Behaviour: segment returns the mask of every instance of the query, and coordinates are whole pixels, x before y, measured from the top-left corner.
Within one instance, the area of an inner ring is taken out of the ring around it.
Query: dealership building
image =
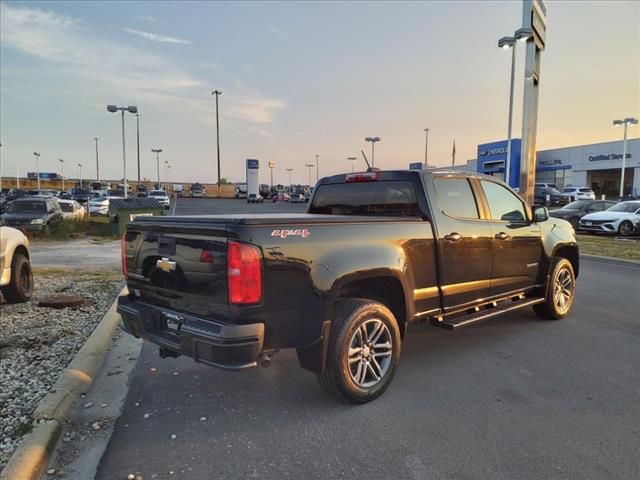
[[[597,195],[604,195],[608,198],[618,197],[619,193],[623,151],[623,141],[607,142],[538,151],[536,163],[536,181],[554,184],[560,189],[566,186],[585,186],[593,188]],[[464,168],[499,177],[504,180],[507,140],[477,145],[477,160],[470,160]],[[624,177],[624,195],[640,196],[640,138],[628,140]],[[513,139],[509,178],[511,187],[518,187],[521,156],[521,139]]]

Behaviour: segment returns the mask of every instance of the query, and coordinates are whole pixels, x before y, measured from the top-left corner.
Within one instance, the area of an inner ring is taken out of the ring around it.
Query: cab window
[[[479,213],[475,198],[468,180],[465,178],[452,178],[443,177],[434,179],[434,184],[439,204],[443,213],[452,217],[471,219],[479,219]]]
[[[493,182],[482,180],[481,183],[489,207],[491,220],[495,220],[511,222],[526,222],[526,214],[523,202],[518,196],[503,186]]]

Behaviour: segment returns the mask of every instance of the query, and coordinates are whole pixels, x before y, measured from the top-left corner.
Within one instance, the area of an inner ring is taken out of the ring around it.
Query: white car
[[[167,210],[170,206],[170,200],[167,194],[164,190],[153,190],[149,192],[148,197],[154,199]]]
[[[118,198],[124,198],[119,196],[102,196],[90,199],[88,203],[88,215],[108,215],[109,205],[110,200]]]
[[[63,219],[68,220],[82,220],[86,215],[86,211],[84,207],[78,202],[74,200],[57,199],[63,214]]]
[[[604,211],[588,214],[582,217],[579,224],[579,229],[587,232],[596,233],[605,233],[618,234],[622,236],[627,236],[633,234],[635,226],[640,220],[640,201],[626,201],[617,204]]]
[[[252,193],[247,196],[247,202],[250,203],[263,203],[264,199],[260,194],[256,194]]]
[[[572,201],[583,200],[596,200],[595,192],[591,188],[587,187],[566,187],[562,189],[562,193],[570,196]]]
[[[30,262],[29,241],[21,231],[14,228],[4,226],[0,226],[0,286],[4,299],[9,303],[17,303],[29,301],[32,295],[33,289],[33,276]]]

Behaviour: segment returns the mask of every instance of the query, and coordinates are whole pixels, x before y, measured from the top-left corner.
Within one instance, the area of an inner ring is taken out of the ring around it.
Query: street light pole
[[[64,170],[64,161],[63,159],[59,159],[59,161],[61,164],[61,172],[62,188],[63,193],[65,189]]]
[[[37,170],[36,175],[37,173],[37,189],[40,190],[40,179],[39,160],[41,154],[37,152],[35,152],[33,153],[36,160],[36,164]]]
[[[220,154],[220,148],[219,125],[219,112],[218,97],[223,93],[218,90],[214,90],[211,95],[215,95],[216,117],[216,128],[217,150],[217,183],[218,197],[220,197],[220,185],[221,177]]]
[[[97,182],[100,182],[99,162],[98,145],[98,137],[94,137],[95,144],[96,158],[96,177]]]
[[[289,174],[289,181],[290,191],[291,189],[291,184],[292,186],[291,177],[291,172],[295,169],[291,168],[287,168],[286,170]]]
[[[160,149],[152,149],[150,150],[156,154],[157,168],[157,183],[158,187],[156,188],[160,188],[160,179],[159,160],[159,153],[160,153],[164,150]]]
[[[428,164],[428,142],[429,128],[425,128],[424,130],[426,135],[425,150],[425,168]]]
[[[140,185],[141,181],[140,155],[140,146],[139,125],[139,120],[140,114],[136,112],[137,139],[137,184]]]
[[[351,171],[353,174],[354,170],[354,164],[357,159],[357,157],[351,156],[346,158],[348,159],[347,160],[351,161]]]
[[[366,137],[364,141],[371,142],[372,146],[372,150],[371,167],[373,168],[375,167],[374,156],[374,149],[375,143],[381,141],[381,137]]]
[[[79,176],[80,188],[82,191],[83,187],[82,172],[82,164],[80,163],[78,163],[79,171]]]
[[[168,190],[168,167],[169,163],[168,160],[164,160],[164,166],[165,184],[165,192],[169,191]]]
[[[316,174],[317,178],[316,180],[318,183],[319,179],[319,155],[317,154],[315,155],[316,159]]]
[[[626,162],[627,148],[627,130],[628,126],[633,126],[638,124],[638,119],[632,117],[628,117],[623,120],[614,120],[613,123],[614,126],[624,126],[623,144],[623,151],[621,171],[620,189],[619,194],[621,200],[623,200],[624,194],[624,182]]]
[[[510,175],[512,136],[513,99],[514,97],[514,87],[516,43],[517,43],[514,37],[502,37],[498,42],[499,48],[507,49],[511,49],[512,54],[511,59],[510,86],[509,102],[508,121],[507,146],[504,181],[509,185]]]
[[[125,138],[124,118],[124,114],[125,110],[133,114],[137,114],[138,112],[137,106],[119,107],[112,105],[107,105],[107,110],[112,113],[119,111],[121,111],[122,125],[122,139],[123,161],[123,178],[124,198],[126,199],[128,195],[126,161]]]
[[[314,167],[314,164],[305,164],[306,167],[308,167],[308,178],[309,186],[311,186],[311,177],[312,167]]]

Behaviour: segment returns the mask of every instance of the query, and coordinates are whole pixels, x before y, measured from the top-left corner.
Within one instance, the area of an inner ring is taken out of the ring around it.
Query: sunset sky
[[[409,162],[424,160],[424,127],[430,128],[429,153],[431,164],[449,165],[454,138],[458,164],[475,157],[477,144],[506,138],[510,53],[497,48],[497,39],[521,27],[521,1],[471,2],[150,2],[1,2],[0,131],[3,176],[14,176],[16,164],[22,172],[35,171],[34,151],[41,152],[41,171],[59,171],[58,158],[65,159],[67,177],[78,175],[71,166],[83,162],[85,175],[95,176],[94,137],[99,137],[102,175],[114,179],[122,175],[120,116],[106,112],[106,104],[137,105],[140,112],[142,173],[155,179],[155,160],[150,148],[163,148],[161,159],[171,162],[171,180],[212,182],[217,177],[213,89],[220,89],[222,176],[236,182],[243,178],[245,158],[258,158],[262,163],[261,182],[268,183],[267,160],[276,162],[276,182],[285,183],[287,168],[294,168],[293,183],[307,183],[306,163],[313,163],[319,153],[321,176],[351,169],[346,157],[370,151],[364,136],[380,136],[383,140],[376,145],[376,167],[405,169]],[[613,119],[640,115],[640,2],[550,1],[548,5],[547,49],[542,56],[538,135],[538,150],[619,139],[623,133],[610,125]],[[519,44],[516,78],[514,137],[520,137],[524,48]],[[128,178],[136,177],[135,116],[126,114]]]

